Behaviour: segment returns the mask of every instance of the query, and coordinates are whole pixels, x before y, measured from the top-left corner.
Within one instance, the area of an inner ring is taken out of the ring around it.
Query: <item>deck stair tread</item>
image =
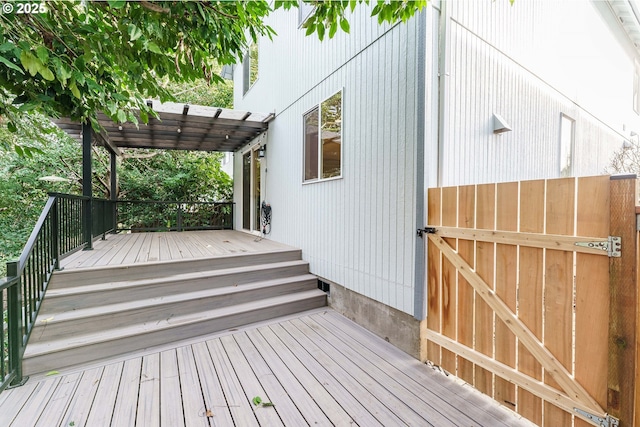
[[[266,252],[258,252],[243,254],[229,254],[212,257],[181,259],[162,261],[151,261],[129,264],[95,266],[72,269],[64,269],[57,272],[52,279],[51,285],[54,289],[79,285],[84,286],[89,284],[119,281],[126,281],[128,276],[136,276],[140,279],[155,279],[164,277],[172,272],[205,272],[243,266],[292,261],[299,261],[301,257],[301,250],[283,249]]]
[[[207,320],[224,318],[238,313],[247,313],[267,307],[280,305],[310,298],[323,298],[327,295],[318,288],[306,291],[293,293],[240,304],[172,317],[159,322],[135,324],[120,328],[75,336],[62,340],[30,344],[25,353],[25,359],[36,356],[84,346],[88,344],[104,343],[117,339],[136,336],[151,330],[155,331],[172,329],[182,325],[198,323]]]
[[[58,288],[54,287],[47,291],[47,298],[51,299],[62,296],[79,295],[87,294],[93,292],[112,291],[118,289],[124,289],[131,290],[139,286],[157,286],[166,283],[172,283],[180,281],[186,281],[198,279],[214,279],[217,277],[233,275],[239,273],[251,273],[265,272],[276,268],[297,267],[307,267],[307,263],[300,260],[266,264],[237,267],[207,271],[202,271],[186,273],[179,273],[171,275],[167,275],[161,278],[147,278],[112,281],[79,286]]]

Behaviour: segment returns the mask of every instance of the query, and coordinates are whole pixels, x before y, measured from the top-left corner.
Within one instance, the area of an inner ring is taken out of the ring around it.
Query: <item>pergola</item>
[[[150,100],[146,103],[158,114],[159,118],[149,117],[148,124],[114,123],[112,119],[102,113],[98,113],[98,121],[103,129],[99,132],[94,131],[89,123],[81,123],[73,121],[68,118],[52,119],[55,124],[75,139],[82,142],[83,150],[83,182],[91,182],[92,172],[92,144],[104,146],[111,153],[111,198],[115,200],[116,188],[116,157],[121,155],[123,148],[165,149],[174,150],[232,152],[243,146],[267,130],[269,122],[275,117],[275,113],[258,113],[195,105],[174,103],[162,103],[156,100]],[[83,196],[92,198],[91,185],[83,186]],[[87,224],[91,224],[91,208],[85,212]]]

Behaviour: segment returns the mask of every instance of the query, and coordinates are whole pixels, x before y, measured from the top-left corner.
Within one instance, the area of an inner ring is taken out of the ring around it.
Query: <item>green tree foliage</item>
[[[17,119],[27,112],[37,111],[47,116],[67,116],[80,121],[90,120],[97,128],[96,113],[102,111],[117,122],[146,122],[153,112],[144,102],[146,98],[157,98],[163,101],[175,100],[163,81],[188,82],[203,79],[209,82],[221,82],[220,77],[214,72],[216,64],[230,64],[241,58],[248,45],[260,36],[271,38],[276,32],[262,21],[273,10],[267,0],[210,2],[152,1],[127,2],[120,0],[78,2],[61,0],[41,2],[38,13],[17,13],[18,1],[13,9],[0,14],[0,112],[12,132],[27,122],[22,132],[29,133],[37,122]],[[359,0],[322,2],[313,0],[315,11],[306,23],[308,34],[316,33],[320,39],[333,36],[339,28],[348,33],[349,25],[345,13],[370,0]],[[426,4],[425,0],[405,1],[377,1],[373,11],[380,22],[395,22],[407,19]],[[298,7],[298,1],[275,1],[273,9]]]

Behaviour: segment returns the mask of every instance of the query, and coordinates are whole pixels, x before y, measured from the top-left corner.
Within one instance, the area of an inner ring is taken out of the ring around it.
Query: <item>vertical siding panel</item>
[[[405,159],[407,138],[409,137],[408,128],[409,121],[407,117],[406,101],[409,94],[409,88],[407,84],[408,76],[411,70],[409,62],[411,40],[409,36],[410,31],[406,31],[401,41],[401,52],[399,64],[399,74],[398,81],[402,82],[401,93],[396,102],[399,120],[398,127],[398,136],[395,150],[394,161],[398,175],[397,183],[395,188],[396,196],[396,205],[394,208],[396,214],[395,233],[396,237],[395,256],[395,262],[396,268],[395,277],[398,290],[404,281],[404,266],[407,261],[404,253],[405,235],[403,225],[404,215],[404,211],[406,204],[406,199],[410,197],[407,188],[405,187],[406,179]],[[397,292],[395,306],[398,307],[402,306],[404,296]]]

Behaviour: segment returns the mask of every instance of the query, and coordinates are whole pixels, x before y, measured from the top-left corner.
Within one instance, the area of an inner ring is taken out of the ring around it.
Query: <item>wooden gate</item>
[[[424,231],[428,247],[428,311],[426,337],[428,359],[541,426],[578,426],[601,425],[640,426],[639,391],[638,287],[637,283],[636,178],[599,176],[428,189],[428,226]]]

